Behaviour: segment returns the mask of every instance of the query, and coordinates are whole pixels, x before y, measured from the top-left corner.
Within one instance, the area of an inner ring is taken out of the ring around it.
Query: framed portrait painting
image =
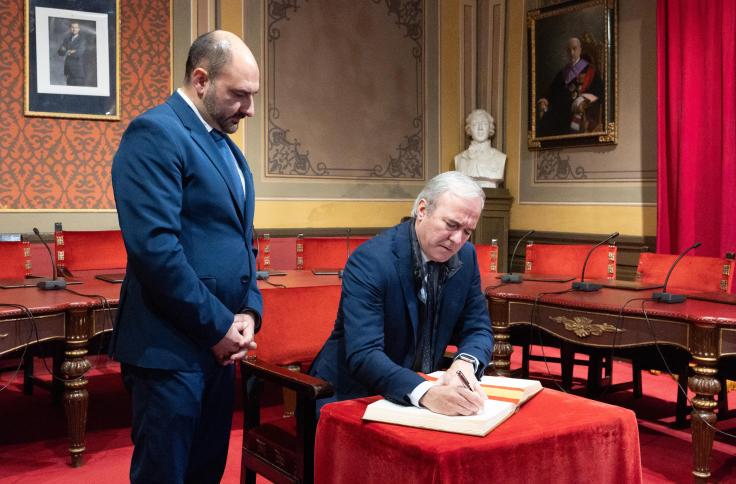
[[[119,0],[26,0],[25,101],[25,115],[32,116],[120,120],[119,91]]]
[[[528,12],[529,71],[529,122],[528,149],[550,149],[571,146],[613,144],[617,143],[617,68],[616,55],[617,33],[617,11],[616,0],[575,0]]]

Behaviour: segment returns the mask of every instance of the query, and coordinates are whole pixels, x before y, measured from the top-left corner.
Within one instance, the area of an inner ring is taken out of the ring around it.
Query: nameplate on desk
[[[312,269],[312,273],[315,275],[337,275],[340,273],[340,269],[332,268],[315,268],[317,269]]]
[[[263,272],[267,272],[269,277],[278,276],[285,276],[288,274],[284,271],[274,270],[268,270]]]
[[[31,278],[29,279],[0,279],[0,289],[9,289],[31,287],[37,287],[38,283],[43,281],[47,281],[51,279],[39,278]],[[82,284],[82,281],[73,279],[66,278],[67,285]]]
[[[663,287],[663,284],[659,283],[643,283],[639,281],[613,280],[597,280],[592,282],[599,283],[602,287],[637,291],[650,290]]]
[[[125,272],[121,273],[116,273],[100,274],[95,276],[97,279],[112,283],[122,283],[125,277]]]
[[[569,282],[575,279],[575,277],[554,275],[541,275],[535,274],[517,273],[521,275],[523,281],[550,282],[558,282],[560,283]],[[497,278],[501,279],[502,275],[498,275]]]

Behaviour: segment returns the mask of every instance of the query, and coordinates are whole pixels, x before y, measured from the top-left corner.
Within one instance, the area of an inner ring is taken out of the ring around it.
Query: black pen
[[[473,392],[473,388],[471,386],[469,381],[465,375],[463,374],[461,370],[457,370],[457,372],[456,373],[464,385],[469,391]]]

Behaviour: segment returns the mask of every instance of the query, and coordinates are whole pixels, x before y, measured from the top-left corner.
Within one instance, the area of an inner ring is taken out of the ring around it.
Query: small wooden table
[[[642,482],[641,461],[637,421],[632,411],[545,388],[514,415],[483,438],[361,420],[366,406],[378,397],[372,397],[329,404],[322,408],[315,444],[315,483],[372,483],[381,484],[391,482],[428,483],[491,482],[518,483],[538,482],[621,483],[634,484]]]

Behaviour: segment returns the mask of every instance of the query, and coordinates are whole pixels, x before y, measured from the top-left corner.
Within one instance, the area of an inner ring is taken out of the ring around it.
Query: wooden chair
[[[28,242],[22,241],[0,241],[0,279],[14,279],[21,280],[30,275],[31,269],[30,246]]]
[[[57,224],[57,229],[55,233],[55,247],[57,270],[60,274],[71,275],[76,270],[115,269],[124,270],[127,264],[127,255],[120,230],[85,231],[69,231],[61,229],[61,224]]]
[[[313,447],[316,424],[315,413],[315,401],[332,395],[331,387],[325,382],[300,372],[301,368],[311,363],[332,331],[340,297],[340,285],[323,286],[275,288],[263,290],[264,306],[264,324],[255,337],[258,347],[256,355],[241,363],[245,414],[241,469],[243,482],[255,483],[255,475],[260,474],[273,482],[310,482],[313,478]],[[267,422],[261,420],[261,392],[265,381],[287,390],[282,392],[285,410],[281,418]],[[294,308],[305,308],[296,313]]]
[[[734,259],[688,255],[683,257],[672,272],[667,285],[667,292],[719,292],[730,293],[732,289],[735,263]],[[678,255],[643,253],[639,257],[636,279],[644,283],[662,284]],[[631,356],[634,379],[634,395],[638,397],[642,394],[641,381],[641,368],[663,371],[667,369],[658,354],[633,350],[635,351],[623,353]],[[677,376],[681,385],[686,389],[690,370],[689,366],[690,356],[687,351],[677,348],[667,347],[663,349],[670,368]],[[687,396],[677,388],[676,425],[685,425],[688,411]],[[719,415],[723,415],[727,410],[727,394],[725,375],[720,375],[722,390],[719,396]]]
[[[244,400],[244,423],[241,468],[241,483],[255,484],[257,473],[273,482],[308,483],[314,482],[314,441],[316,430],[316,400],[332,396],[333,391],[328,382],[252,357],[241,362],[241,370]],[[297,404],[295,415],[289,416],[266,422],[261,422],[260,394],[265,381],[296,392]]]
[[[350,236],[348,241],[348,237],[298,237],[296,243],[296,264],[297,270],[332,269],[343,269],[349,256],[357,247],[370,238],[367,236]]]
[[[498,272],[498,257],[499,249],[497,245],[487,244],[475,244],[475,246],[479,268],[481,272]]]
[[[584,262],[593,245],[575,245],[535,244],[531,242],[526,246],[525,261],[525,275],[573,277],[577,278],[581,277]],[[604,355],[598,355],[598,350],[575,345],[570,343],[551,340],[550,344],[560,346],[560,358],[549,357],[531,354],[530,346],[537,343],[528,339],[522,342],[522,378],[528,378],[529,361],[560,362],[561,368],[562,386],[568,391],[572,386],[573,365],[580,364],[588,366],[588,385],[589,393],[595,393],[600,383],[601,363]],[[602,245],[593,251],[587,263],[585,277],[590,280],[601,279],[616,279],[616,261],[617,249],[615,245]],[[610,377],[612,369],[610,358],[606,358],[604,368],[606,372],[605,376]],[[575,353],[586,353],[590,360],[575,360]]]

